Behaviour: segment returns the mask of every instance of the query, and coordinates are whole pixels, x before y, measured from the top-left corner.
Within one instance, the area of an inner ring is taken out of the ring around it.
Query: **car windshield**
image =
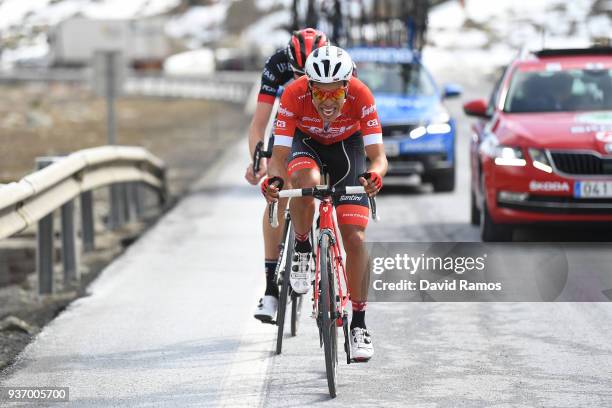
[[[364,62],[357,64],[357,72],[358,78],[364,82],[370,89],[374,93],[388,93],[406,96],[431,96],[435,94],[435,86],[429,75],[420,64],[392,64],[384,63]]]
[[[510,113],[579,111],[612,110],[612,69],[574,69],[568,70],[529,72],[517,72],[513,78],[505,104],[504,111]]]

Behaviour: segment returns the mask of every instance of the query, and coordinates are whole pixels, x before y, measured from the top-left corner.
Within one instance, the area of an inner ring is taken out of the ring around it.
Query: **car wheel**
[[[442,172],[439,174],[433,177],[432,181],[434,192],[450,192],[454,191],[455,185],[455,173],[454,169],[450,169],[452,170]]]
[[[513,235],[513,229],[511,225],[499,224],[494,222],[490,215],[485,201],[483,203],[483,207],[480,213],[480,226],[481,238],[483,242],[503,242],[512,241]]]
[[[474,192],[472,191],[470,196],[471,198],[470,202],[471,206],[471,215],[470,220],[471,224],[475,226],[480,225],[481,217],[480,211],[477,205],[476,204],[476,200]]]

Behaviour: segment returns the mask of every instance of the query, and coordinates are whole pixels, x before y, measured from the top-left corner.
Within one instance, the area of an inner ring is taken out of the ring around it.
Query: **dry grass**
[[[33,84],[34,85],[1,86],[0,91],[3,96],[0,100],[0,183],[17,180],[33,170],[36,156],[67,154],[83,148],[106,145],[106,102],[79,86],[60,84],[47,85]],[[225,145],[240,136],[246,123],[240,107],[203,101],[189,100],[132,98],[121,98],[116,105],[119,144],[142,146],[165,160],[171,169],[170,180],[175,180],[174,191],[181,190],[204,170],[208,164],[209,159],[214,158]]]

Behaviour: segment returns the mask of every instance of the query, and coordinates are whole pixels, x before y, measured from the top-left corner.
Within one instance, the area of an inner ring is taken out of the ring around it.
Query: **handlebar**
[[[348,194],[364,194],[366,189],[362,186],[357,186],[335,187],[330,188],[326,186],[318,186],[311,188],[283,190],[279,191],[279,198],[304,197],[310,196],[321,199],[327,197],[335,197]],[[268,215],[270,224],[273,228],[278,227],[278,202],[274,202],[269,205]],[[375,197],[368,197],[372,218],[375,222],[381,221],[377,213],[376,201]]]

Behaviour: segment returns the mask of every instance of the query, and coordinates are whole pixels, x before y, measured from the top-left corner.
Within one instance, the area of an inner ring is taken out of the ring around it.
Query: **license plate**
[[[400,152],[400,145],[398,141],[389,140],[385,140],[384,143],[385,152],[387,156],[394,157],[399,156]]]
[[[612,181],[577,181],[574,185],[574,197],[579,198],[612,198]]]

